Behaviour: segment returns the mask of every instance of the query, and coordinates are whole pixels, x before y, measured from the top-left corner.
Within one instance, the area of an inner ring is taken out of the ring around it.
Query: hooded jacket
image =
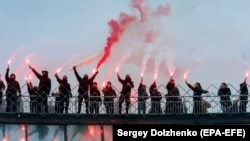
[[[38,84],[39,90],[39,92],[44,92],[49,95],[49,94],[51,90],[51,80],[48,76],[48,71],[41,71],[45,73],[45,74],[44,76],[40,74],[33,68],[32,69],[32,70],[36,76],[39,80],[39,86]]]
[[[130,79],[132,78],[129,78],[121,79],[119,75],[118,77],[118,81],[122,84],[122,87],[121,94],[126,95],[126,94],[130,94],[131,93],[131,89],[134,88],[134,84],[132,80]]]
[[[7,96],[9,94],[17,94],[18,91],[19,95],[21,95],[21,91],[20,87],[19,82],[14,79],[14,80],[9,77],[9,69],[7,69],[5,76],[5,77],[7,84],[7,88],[6,92]]]
[[[88,78],[90,79],[83,77],[82,79],[76,70],[76,68],[73,68],[75,75],[79,83],[78,93],[80,94],[84,94],[86,95],[89,89],[89,85],[90,86],[92,85],[95,78],[98,73],[97,71],[95,74],[93,74],[91,78]]]
[[[66,97],[72,96],[71,89],[71,87],[67,80],[68,79],[60,79],[57,74],[55,76],[59,84],[60,84],[59,89],[60,94],[61,94]]]

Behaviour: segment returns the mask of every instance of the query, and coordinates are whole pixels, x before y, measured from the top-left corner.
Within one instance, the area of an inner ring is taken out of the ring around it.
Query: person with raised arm
[[[202,113],[202,95],[203,93],[208,94],[208,91],[203,89],[200,83],[198,82],[196,82],[193,86],[189,83],[188,82],[186,78],[185,77],[185,82],[189,88],[193,91],[193,103],[194,101],[193,108],[193,112],[194,114],[198,114]]]
[[[6,71],[5,78],[7,83],[6,98],[7,103],[6,108],[6,112],[17,112],[17,108],[19,108],[18,105],[18,98],[21,98],[21,90],[19,82],[16,79],[16,75],[14,73],[10,74],[10,77],[9,74],[9,66],[8,66]]]
[[[128,114],[129,107],[130,105],[130,101],[131,89],[134,88],[134,83],[131,78],[129,74],[128,73],[125,77],[125,79],[121,79],[121,78],[118,72],[117,71],[117,76],[118,80],[122,85],[122,89],[120,93],[121,94],[119,98],[119,114],[123,113],[122,112],[122,104],[124,101],[125,99],[126,107],[126,114]]]
[[[78,109],[77,113],[81,113],[81,111],[83,99],[84,97],[85,105],[86,112],[88,115],[89,111],[89,95],[88,93],[89,89],[92,85],[94,80],[98,73],[98,71],[95,71],[91,77],[89,78],[88,74],[84,74],[83,78],[82,79],[76,69],[76,66],[73,67],[74,73],[79,83],[78,90]]]
[[[38,88],[39,90],[39,94],[42,99],[42,102],[40,103],[42,107],[42,109],[44,108],[45,113],[48,113],[48,98],[50,94],[51,88],[51,79],[49,78],[49,74],[47,70],[42,70],[42,74],[38,73],[34,68],[29,65],[29,67],[35,75],[39,80]]]
[[[26,79],[27,88],[30,98],[30,112],[33,113],[41,112],[41,107],[42,106],[38,105],[41,101],[41,99],[39,97],[39,91],[37,86],[33,86],[32,82],[27,80]]]
[[[68,113],[68,110],[70,97],[72,97],[71,89],[71,85],[68,82],[67,76],[65,74],[62,79],[60,78],[59,77],[57,72],[55,75],[56,79],[60,86],[59,87],[59,98],[58,96],[59,100],[59,106],[58,108],[60,109],[55,109],[58,111],[56,112],[63,113]]]
[[[243,82],[243,83],[240,84],[240,99],[239,97],[240,103],[239,108],[239,112],[244,113],[248,110],[245,109],[247,109],[248,99],[248,92],[249,94],[247,84],[246,82],[247,78],[246,76]]]
[[[138,114],[145,114],[146,112],[146,100],[149,98],[148,95],[147,91],[146,86],[147,85],[143,84],[143,79],[141,76],[141,80],[138,88]]]
[[[116,91],[114,90],[110,81],[108,81],[106,85],[102,90],[102,91],[104,95],[104,103],[106,110],[107,114],[114,114],[114,99],[116,96]]]
[[[176,87],[175,82],[172,76],[171,76],[169,81],[166,86],[167,91],[166,98],[166,105],[165,112],[168,113],[183,113],[183,109],[182,100],[180,97],[180,93],[178,88]]]
[[[160,92],[158,91],[157,86],[155,80],[151,85],[149,90],[151,99],[151,108],[150,113],[155,114],[160,114],[162,113],[161,106],[161,102],[162,96]]]

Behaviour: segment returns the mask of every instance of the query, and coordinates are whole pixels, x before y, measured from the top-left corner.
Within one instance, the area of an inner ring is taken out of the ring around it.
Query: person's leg
[[[123,113],[121,112],[122,110],[122,104],[125,99],[124,95],[121,95],[119,98],[119,114]]]
[[[142,101],[142,106],[141,104],[142,108],[142,113],[145,114],[146,112],[146,102],[144,101]]]
[[[130,103],[130,95],[128,95],[130,94],[126,95],[125,99],[126,105],[126,114],[128,114]]]
[[[17,112],[18,103],[18,99],[16,95],[13,95],[11,99],[13,99],[11,101],[13,105],[12,108],[12,112]]]
[[[82,104],[83,100],[83,97],[80,93],[78,96],[78,113],[81,113]]]
[[[69,97],[66,97],[64,101],[65,106],[64,107],[65,113],[68,113],[69,101]]]
[[[1,91],[0,93],[0,107],[2,105],[3,97],[3,93]]]
[[[44,91],[42,96],[43,98],[43,104],[45,109],[45,113],[48,113],[48,93],[47,95]]]
[[[6,101],[7,103],[6,108],[6,112],[10,112],[11,102],[11,97],[8,95],[7,94]]]
[[[142,113],[141,112],[141,107],[142,109],[141,103],[142,105],[141,101],[138,101],[138,114]]]
[[[89,113],[89,98],[84,98],[85,102],[86,115],[87,114]]]

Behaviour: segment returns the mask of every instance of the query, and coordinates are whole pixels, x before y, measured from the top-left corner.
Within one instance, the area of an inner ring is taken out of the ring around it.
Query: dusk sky
[[[149,86],[153,82],[154,74],[157,73],[157,85],[163,84],[165,86],[170,77],[170,72],[174,72],[173,76],[177,84],[181,85],[183,88],[188,89],[183,80],[183,75],[188,72],[187,77],[190,83],[199,81],[205,89],[211,84],[219,86],[221,82],[231,83],[236,89],[244,78],[250,63],[250,17],[249,0],[191,0],[187,1],[167,0],[142,0],[144,7],[149,14],[146,22],[140,22],[140,15],[138,9],[131,7],[131,1],[127,0],[78,0],[72,1],[62,0],[48,1],[33,1],[24,0],[20,1],[0,1],[0,46],[1,58],[0,63],[1,67],[0,71],[2,81],[6,70],[8,60],[12,59],[10,66],[10,73],[17,73],[17,79],[21,85],[25,84],[24,78],[31,73],[33,77],[32,81],[37,84],[37,80],[29,70],[25,61],[28,57],[31,65],[39,72],[42,70],[48,70],[50,78],[53,81],[52,88],[56,88],[58,85],[54,76],[56,71],[60,66],[62,69],[58,76],[68,75],[72,87],[76,85],[77,81],[73,73],[70,69],[75,65],[80,63],[87,58],[95,58],[95,60],[86,65],[81,66],[77,68],[78,72],[82,75],[86,73],[90,75],[102,56],[94,57],[99,53],[105,49],[107,37],[110,35],[110,27],[107,23],[112,19],[119,21],[120,12],[124,12],[136,19],[127,25],[119,41],[112,46],[111,54],[104,64],[101,65],[96,80],[101,88],[103,81],[110,80],[119,90],[121,86],[116,77],[116,66],[120,65],[119,72],[123,78],[127,73],[131,75],[137,90],[140,80],[140,74],[143,67],[145,68],[144,75],[144,83]],[[169,8],[166,15],[157,14],[156,10],[159,5],[166,6]],[[154,39],[151,43],[146,43],[142,40],[148,32],[153,32]]]

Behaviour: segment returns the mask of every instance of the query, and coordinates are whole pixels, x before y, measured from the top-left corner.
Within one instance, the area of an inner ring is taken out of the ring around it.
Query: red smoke
[[[140,21],[143,22],[147,20],[148,13],[148,9],[144,6],[143,5],[144,2],[147,2],[144,0],[132,0],[131,3],[131,5],[132,7],[137,9],[140,13]]]
[[[111,33],[110,34],[107,38],[106,44],[104,48],[104,53],[100,60],[99,61],[96,67],[98,69],[104,63],[105,63],[110,56],[111,54],[111,50],[114,44],[119,41],[122,34],[126,29],[130,22],[135,21],[135,17],[127,14],[125,13],[120,13],[119,21],[118,21],[111,19],[108,23],[111,29]]]
[[[169,14],[171,10],[171,6],[168,4],[164,4],[166,5],[162,5],[158,6],[157,11],[156,9],[156,14],[169,15]]]

